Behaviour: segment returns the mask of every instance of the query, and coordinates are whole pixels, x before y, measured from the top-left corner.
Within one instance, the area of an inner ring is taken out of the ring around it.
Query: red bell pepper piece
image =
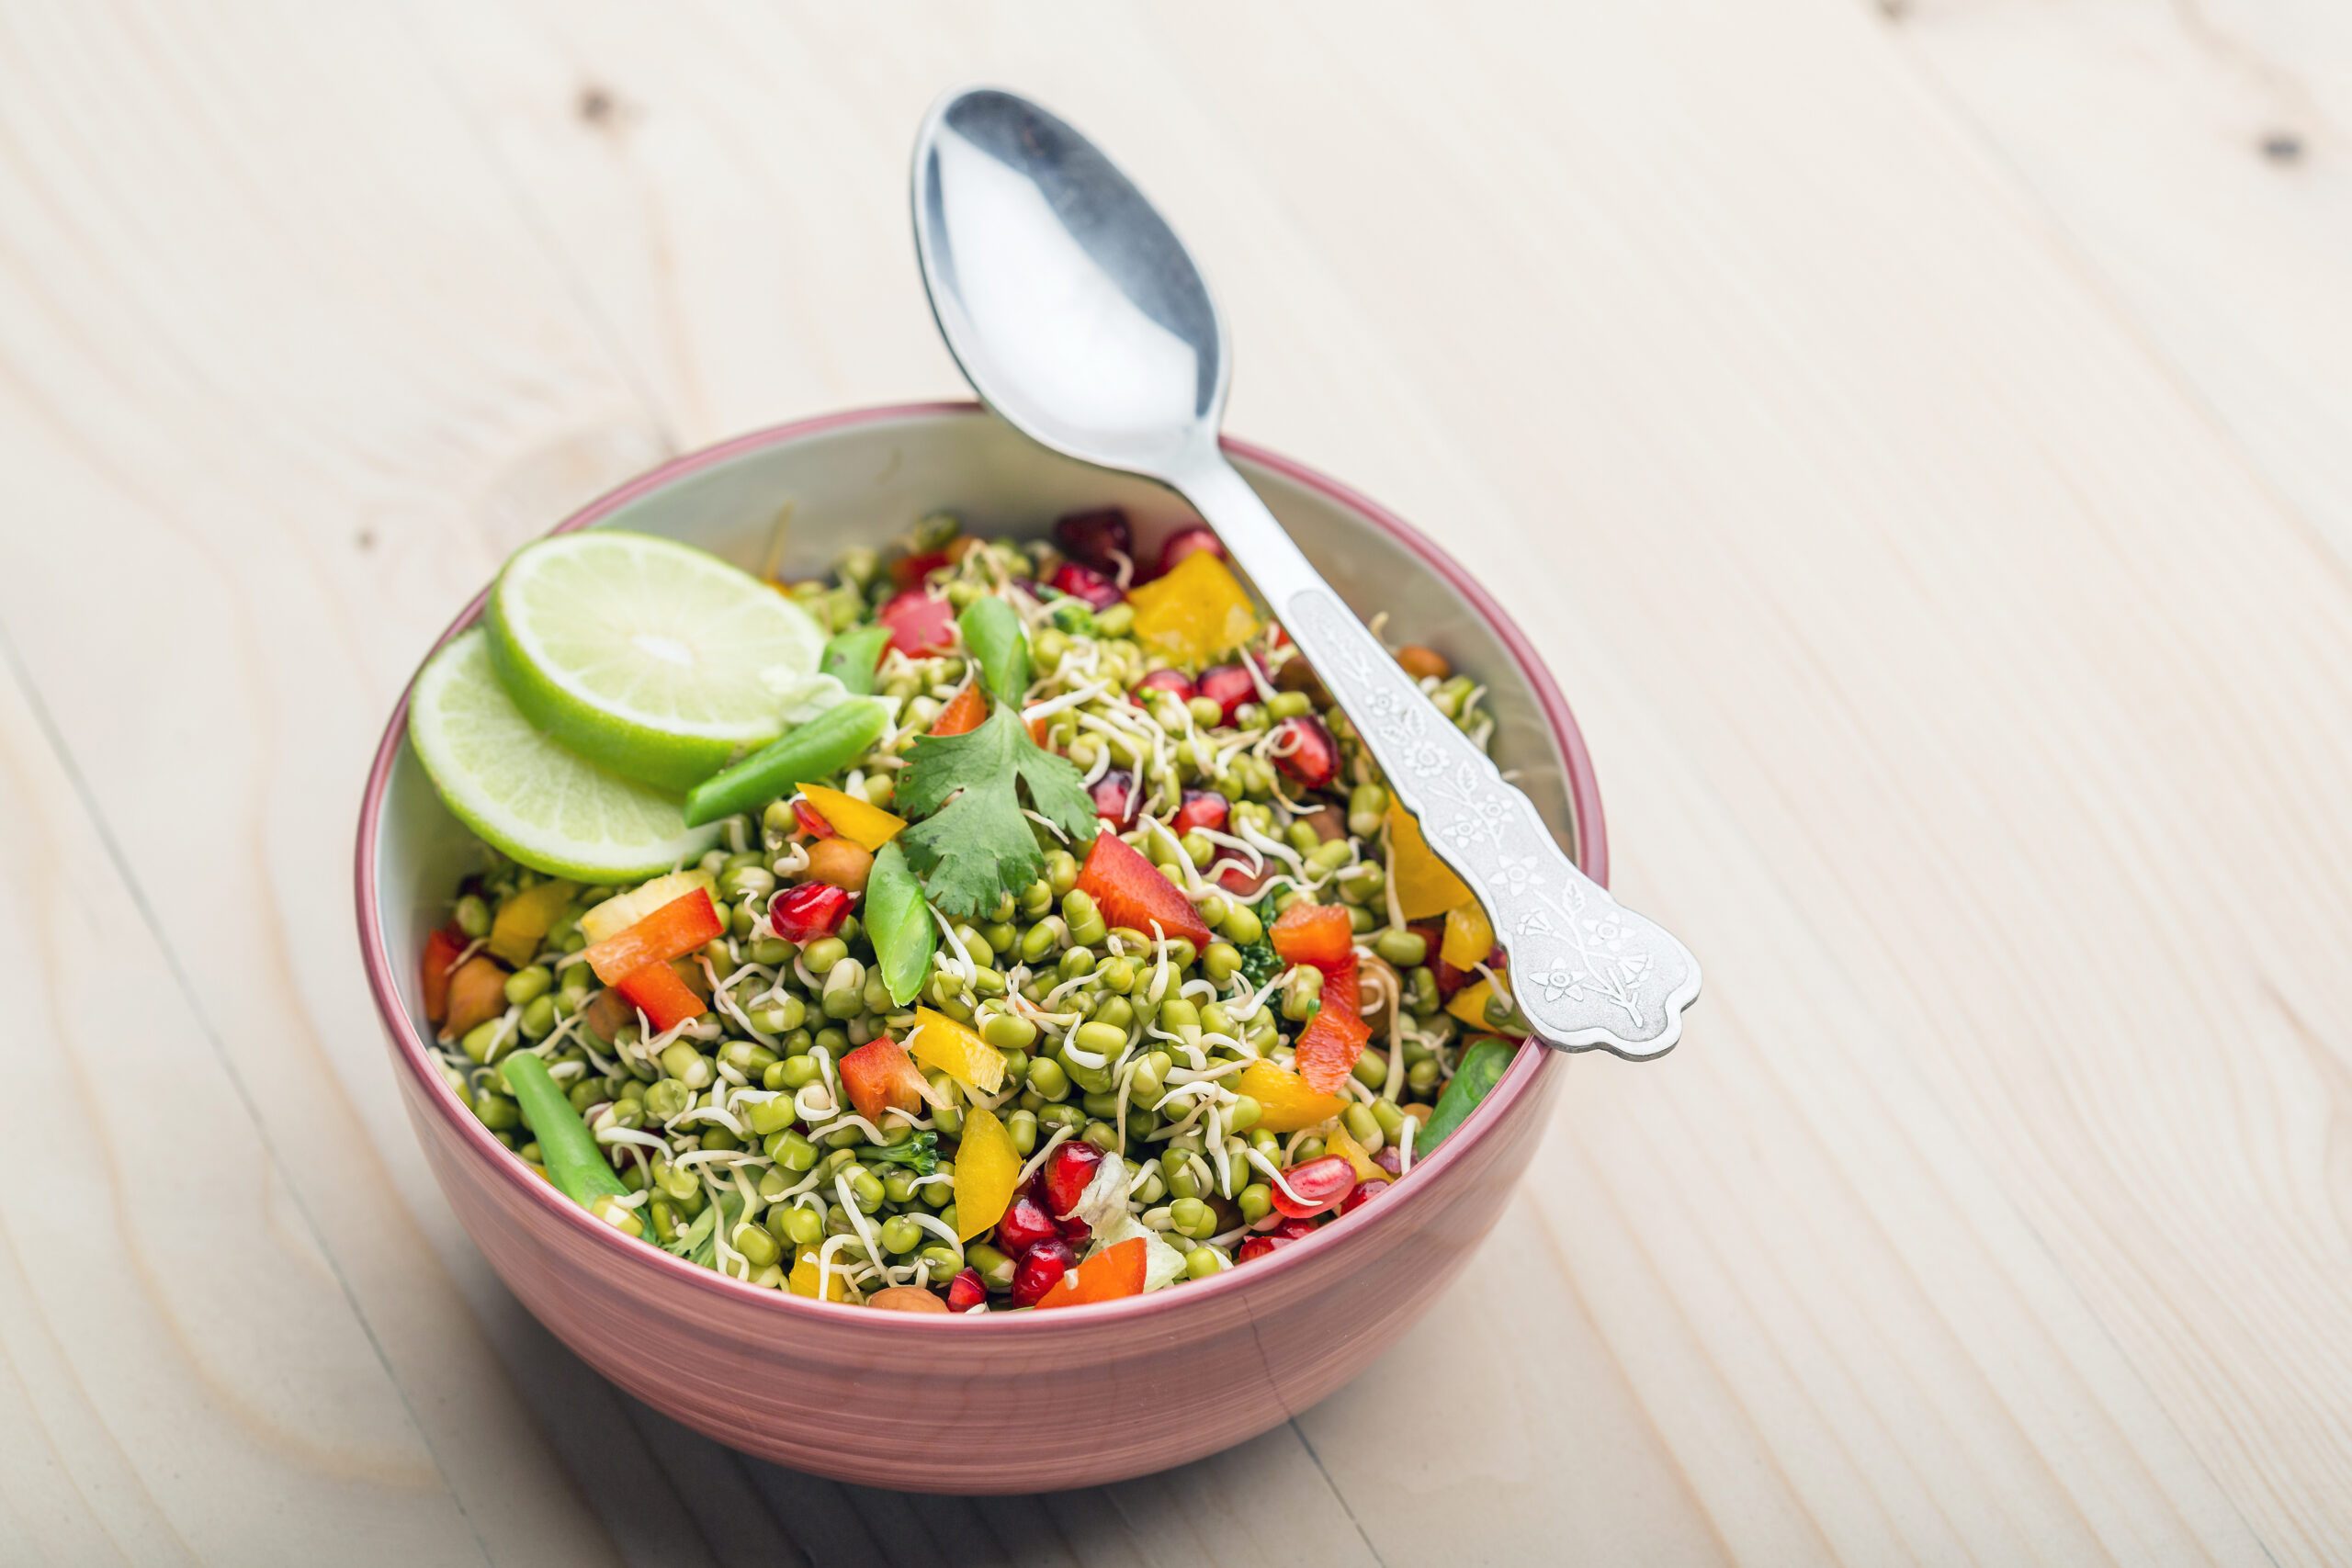
[[[1135,1236],[1114,1246],[1066,1273],[1035,1303],[1038,1310],[1115,1300],[1143,1292],[1147,1268],[1146,1238]]]
[[[1300,901],[1291,905],[1279,915],[1271,931],[1271,942],[1277,953],[1289,964],[1307,964],[1326,971],[1354,959],[1352,924],[1345,908]]]
[[[642,1012],[657,1032],[665,1032],[708,1010],[705,1002],[677,974],[667,960],[650,963],[611,983],[613,987]]]
[[[884,1111],[894,1110],[912,1115],[923,1102],[924,1085],[920,1070],[899,1042],[885,1034],[844,1055],[838,1065],[842,1084],[858,1113],[879,1127]]]
[[[1090,895],[1110,927],[1124,927],[1150,935],[1156,923],[1166,938],[1190,941],[1198,951],[1214,938],[1187,897],[1166,879],[1146,857],[1107,830],[1096,836],[1075,886]]]
[[[1328,999],[1300,1032],[1295,1046],[1296,1067],[1308,1088],[1319,1093],[1334,1093],[1346,1081],[1369,1040],[1369,1026],[1356,1014],[1351,998],[1347,1006]]]
[[[877,621],[890,628],[890,646],[911,657],[935,655],[948,651],[954,645],[955,610],[948,601],[918,589],[901,592],[884,604],[876,613]]]
[[[987,716],[987,701],[975,682],[963,687],[940,713],[928,733],[933,737],[949,737],[967,733],[978,728]]]
[[[698,888],[663,906],[616,934],[589,946],[582,954],[599,979],[612,986],[643,969],[685,954],[719,937],[724,928],[707,893]]]
[[[434,1024],[441,1023],[447,1015],[451,974],[467,942],[461,933],[447,926],[429,934],[424,942],[421,961],[420,987],[425,1018]]]

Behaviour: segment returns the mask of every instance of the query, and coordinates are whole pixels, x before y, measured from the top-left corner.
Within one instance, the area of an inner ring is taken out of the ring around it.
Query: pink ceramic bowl
[[[847,1481],[930,1492],[1012,1493],[1108,1483],[1189,1461],[1249,1438],[1319,1400],[1358,1372],[1417,1319],[1487,1235],[1530,1157],[1566,1070],[1554,1053],[1527,1049],[1464,1130],[1388,1195],[1291,1247],[1216,1278],[1122,1302],[1043,1313],[937,1318],[809,1301],[734,1281],[617,1235],[561,1197],[500,1146],[445,1084],[427,1043],[414,987],[421,948],[468,859],[468,841],[404,744],[405,702],[391,714],[364,795],[356,855],[361,949],[407,1108],[437,1179],[468,1232],[526,1307],[599,1371],[650,1405],[724,1443],[799,1469]],[[823,417],[752,434],[669,463],[586,507],[560,529],[610,524],[685,538],[748,565],[809,573],[851,542],[879,543],[930,510],[952,509],[980,531],[1029,531],[1084,505],[1124,504],[1147,537],[1191,518],[1167,491],[1047,454],[969,404],[888,407]],[[1388,637],[1432,644],[1490,684],[1498,751],[1590,875],[1606,880],[1597,784],[1572,716],[1532,649],[1491,600],[1436,547],[1372,502],[1292,461],[1235,441],[1228,450],[1301,545],[1360,613],[1388,612]],[[784,558],[770,560],[786,516]]]

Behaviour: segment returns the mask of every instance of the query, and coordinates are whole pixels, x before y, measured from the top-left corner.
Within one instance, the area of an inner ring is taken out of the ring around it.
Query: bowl
[[[447,1085],[429,1045],[416,984],[421,947],[470,859],[469,844],[405,744],[405,700],[391,713],[364,794],[356,845],[357,917],[363,958],[405,1106],[435,1178],[465,1229],[523,1304],[594,1368],[655,1409],[737,1450],[837,1480],[933,1493],[1033,1492],[1112,1482],[1174,1465],[1246,1440],[1316,1403],[1362,1370],[1423,1313],[1486,1236],[1531,1157],[1566,1071],[1555,1053],[1524,1049],[1496,1090],[1457,1134],[1392,1191],[1292,1246],[1209,1280],[1107,1304],[951,1319],[803,1299],[733,1280],[616,1233],[557,1193],[501,1146]],[[558,531],[606,525],[677,536],[752,567],[806,575],[852,542],[880,543],[931,510],[955,510],[977,531],[1035,533],[1066,512],[1124,505],[1147,540],[1194,519],[1169,491],[1046,452],[973,404],[921,404],[843,412],[765,430],[665,464],[560,523]],[[1363,615],[1387,612],[1387,636],[1433,645],[1489,684],[1496,750],[1589,874],[1606,880],[1598,787],[1573,717],[1531,646],[1487,595],[1431,543],[1372,502],[1297,463],[1232,440],[1231,457],[1338,591]],[[473,623],[479,598],[446,636]]]

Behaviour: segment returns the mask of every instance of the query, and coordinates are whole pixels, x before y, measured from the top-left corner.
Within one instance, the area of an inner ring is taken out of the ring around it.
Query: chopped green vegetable
[[[936,1133],[925,1130],[905,1142],[897,1145],[868,1147],[861,1151],[860,1158],[868,1165],[878,1162],[898,1164],[910,1168],[920,1177],[933,1174],[938,1165]]]
[[[880,737],[887,720],[881,704],[865,698],[854,698],[829,708],[749,757],[695,785],[686,795],[684,813],[688,826],[698,826],[752,810],[804,784],[818,782],[840,771]]]
[[[979,661],[987,692],[1001,704],[1019,706],[1030,683],[1031,664],[1027,637],[1019,616],[1004,600],[993,596],[976,599],[957,618],[967,650]]]
[[[1252,988],[1263,986],[1283,971],[1286,965],[1270,942],[1262,939],[1241,948],[1241,974]]]
[[[922,874],[931,902],[949,916],[970,917],[994,906],[1002,896],[1022,892],[1036,877],[1045,862],[1035,829],[1023,812],[1019,786],[1025,785],[1030,806],[1076,845],[1091,841],[1098,820],[1078,769],[1068,760],[1045,750],[1033,742],[1014,705],[1001,703],[976,730],[951,737],[924,737],[915,741],[898,787],[898,807],[919,819],[899,837],[909,861]]]
[[[915,1001],[931,972],[937,943],[937,929],[919,885],[896,839],[876,853],[866,885],[863,919],[885,983],[895,1004],[903,1008]]]
[[[865,626],[841,633],[827,643],[820,657],[820,672],[838,680],[844,689],[857,695],[872,693],[876,670],[890,638],[890,628],[883,626]]]
[[[626,1197],[628,1190],[582,1119],[552,1078],[544,1060],[526,1050],[508,1056],[499,1068],[541,1149],[542,1164],[551,1183],[574,1201],[588,1207],[599,1197]]]
[[[1440,1095],[1431,1116],[1416,1143],[1416,1155],[1426,1155],[1456,1130],[1502,1077],[1515,1057],[1517,1048],[1510,1043],[1488,1036],[1474,1041],[1464,1052],[1454,1075]]]

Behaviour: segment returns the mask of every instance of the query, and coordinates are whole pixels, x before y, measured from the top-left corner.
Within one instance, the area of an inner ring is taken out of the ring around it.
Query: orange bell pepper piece
[[[879,1127],[884,1112],[896,1110],[912,1115],[923,1102],[925,1083],[904,1046],[886,1033],[842,1056],[838,1066],[842,1084],[858,1113]]]
[[[582,953],[594,972],[606,986],[616,985],[650,965],[660,964],[690,953],[720,936],[724,927],[707,893],[698,888],[663,906],[611,938],[593,943]]]
[[[1095,838],[1075,885],[1093,899],[1108,925],[1131,929],[1149,936],[1156,923],[1166,937],[1189,941],[1200,951],[1214,939],[1189,898],[1165,878],[1148,858],[1106,829]]]
[[[1294,1050],[1298,1070],[1308,1090],[1332,1096],[1346,1081],[1369,1040],[1369,1026],[1350,1008],[1329,999],[1300,1032]]]
[[[1271,930],[1270,940],[1277,953],[1289,964],[1306,964],[1327,971],[1353,958],[1353,929],[1346,908],[1334,905],[1318,905],[1301,899],[1282,911]]]
[[[1132,589],[1128,594],[1138,638],[1181,661],[1203,664],[1257,636],[1261,624],[1249,596],[1222,559],[1204,550],[1186,556],[1160,579]]]
[[[936,718],[928,733],[933,737],[950,737],[967,733],[977,728],[987,716],[987,701],[976,682],[968,683],[951,699]]]
[[[1400,911],[1407,921],[1432,919],[1473,899],[1468,887],[1429,847],[1416,820],[1391,798],[1385,818],[1389,835],[1391,866],[1390,884],[1396,893]]]
[[[1147,1273],[1147,1244],[1140,1235],[1118,1243],[1067,1272],[1036,1303],[1037,1310],[1110,1301],[1142,1293]]]
[[[447,1017],[451,974],[465,945],[462,937],[445,927],[430,933],[425,941],[420,962],[420,988],[424,1012],[428,1021],[437,1025]]]

